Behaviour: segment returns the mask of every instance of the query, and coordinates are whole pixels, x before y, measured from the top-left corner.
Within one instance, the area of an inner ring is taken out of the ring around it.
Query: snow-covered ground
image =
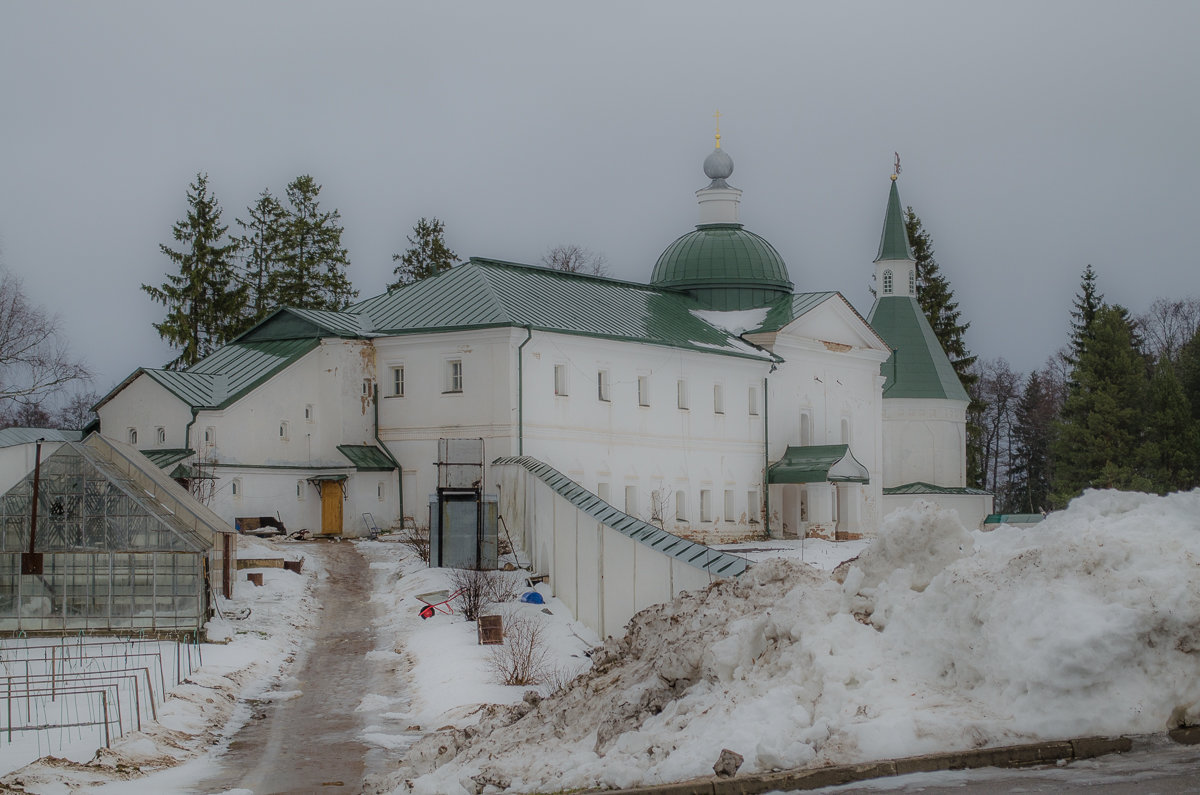
[[[316,556],[305,556],[302,546],[282,547],[247,536],[239,539],[239,556],[306,558],[302,575],[276,568],[240,570],[233,600],[218,599],[218,607],[227,618],[214,618],[208,625],[209,638],[217,642],[202,644],[203,665],[170,691],[169,696],[158,708],[158,721],[113,741],[111,749],[98,750],[95,738],[85,736],[49,749],[52,755],[35,761],[38,745],[0,743],[0,789],[20,787],[30,793],[54,793],[74,791],[106,791],[117,793],[157,793],[179,791],[212,768],[212,757],[251,715],[242,698],[269,697],[281,673],[299,651],[310,627],[315,623],[312,593],[316,579],[324,575]],[[244,579],[248,572],[262,572],[265,584],[258,588]],[[155,771],[169,771],[162,777],[140,778]],[[232,618],[248,610],[250,614],[242,620]]]
[[[878,540],[834,575],[787,560],[764,560],[740,578],[644,611],[633,619],[627,637],[606,641],[588,677],[496,732],[443,733],[415,744],[395,782],[401,791],[448,794],[502,788],[520,792],[668,782],[708,774],[723,747],[744,755],[743,772],[846,762],[1078,735],[1159,732],[1179,722],[1200,721],[1200,491],[1167,496],[1092,491],[1034,528],[967,532],[953,515],[925,503],[889,516]]]

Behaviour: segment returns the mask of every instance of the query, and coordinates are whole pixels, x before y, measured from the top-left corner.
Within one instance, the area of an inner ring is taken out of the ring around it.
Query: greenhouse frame
[[[0,633],[129,633],[180,634],[200,631],[208,617],[213,591],[209,585],[214,573],[226,596],[231,596],[236,532],[136,450],[94,434],[81,442],[65,442],[0,498]],[[34,514],[36,480],[36,529],[31,550],[30,528]]]

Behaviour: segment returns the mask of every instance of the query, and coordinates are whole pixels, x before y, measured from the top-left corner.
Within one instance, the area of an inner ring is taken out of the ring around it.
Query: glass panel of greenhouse
[[[67,442],[40,463],[34,553],[41,553],[41,574],[22,574],[22,556],[30,550],[30,527],[34,493],[34,473],[30,473],[0,498],[0,632],[118,631],[183,632],[201,629],[207,616],[206,573],[215,534],[198,529],[193,515],[182,513],[174,495],[157,494],[104,454],[110,445],[103,441],[98,444]]]

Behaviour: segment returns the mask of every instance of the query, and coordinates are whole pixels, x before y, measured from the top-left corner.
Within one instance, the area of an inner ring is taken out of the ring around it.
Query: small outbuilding
[[[231,596],[236,532],[132,447],[93,434],[83,441],[65,441],[0,497],[0,631],[37,633],[90,632],[144,632],[178,634],[200,631],[206,621],[216,587]]]

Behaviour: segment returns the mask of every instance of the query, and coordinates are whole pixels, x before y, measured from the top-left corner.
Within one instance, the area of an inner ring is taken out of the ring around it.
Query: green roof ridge
[[[903,209],[899,196],[896,178],[893,177],[890,190],[878,252],[875,262],[886,260],[915,260],[907,234]]]
[[[915,298],[894,295],[878,297],[867,321],[893,350],[891,357],[880,367],[885,378],[883,398],[928,398],[966,401],[970,399],[950,361]]]

